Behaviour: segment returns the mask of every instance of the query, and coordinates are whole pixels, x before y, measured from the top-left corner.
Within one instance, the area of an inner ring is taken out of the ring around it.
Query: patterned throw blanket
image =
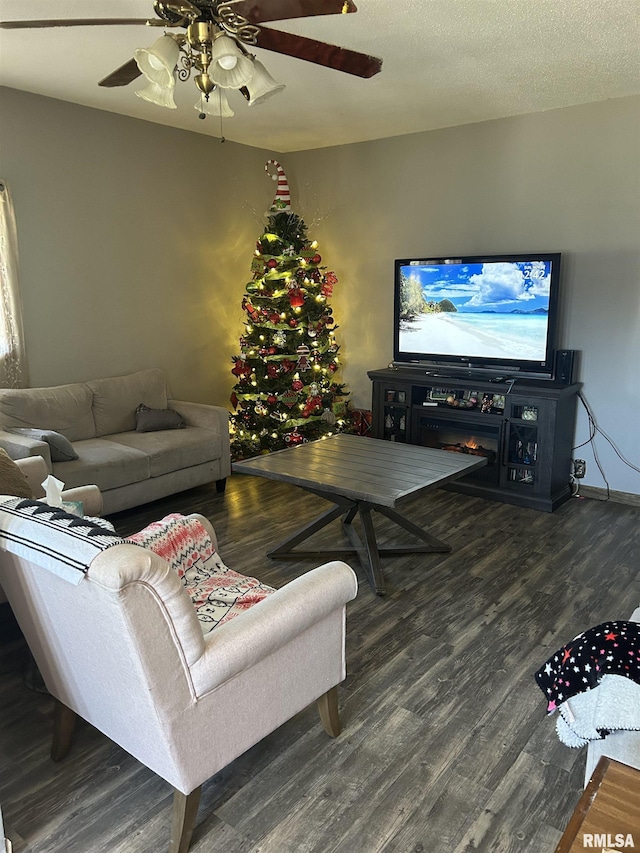
[[[202,630],[205,635],[219,625],[233,618],[265,598],[275,590],[252,577],[246,577],[226,567],[217,553],[205,528],[197,519],[187,518],[179,514],[171,514],[141,531],[126,538],[127,541],[149,549],[167,561],[172,569],[176,571],[193,602]]]

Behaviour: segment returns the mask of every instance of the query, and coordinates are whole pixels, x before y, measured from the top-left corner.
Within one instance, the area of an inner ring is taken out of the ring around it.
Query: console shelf
[[[434,375],[418,369],[387,368],[367,373],[373,384],[373,437],[422,445],[488,457],[487,466],[445,487],[452,490],[530,508],[551,512],[571,496],[570,470],[579,384],[565,385],[545,380],[525,379],[503,382],[444,374]]]

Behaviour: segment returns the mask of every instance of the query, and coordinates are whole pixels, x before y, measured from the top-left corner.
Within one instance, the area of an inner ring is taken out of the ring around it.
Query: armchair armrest
[[[40,456],[30,456],[22,458],[15,460],[31,487],[34,497],[38,499],[44,497],[45,493],[41,485],[49,473],[45,460]],[[65,501],[82,501],[84,514],[90,516],[98,516],[102,514],[103,504],[102,495],[98,487],[94,485],[86,485],[63,491],[62,496]]]
[[[48,470],[48,474],[52,471],[49,445],[45,442],[38,440],[0,430],[0,447],[4,448],[11,458],[15,460],[31,457],[42,457]]]
[[[358,588],[357,576],[347,564],[337,561],[332,561],[302,575],[270,595],[241,615],[216,628],[205,637],[205,653],[190,666],[196,695],[201,696],[268,656],[314,624],[342,607],[356,596]]]

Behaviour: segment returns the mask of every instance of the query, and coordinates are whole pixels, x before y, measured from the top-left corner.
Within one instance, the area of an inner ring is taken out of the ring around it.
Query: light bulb
[[[231,55],[221,57],[218,61],[218,65],[225,70],[230,70],[234,68],[237,64],[237,57],[232,55]]]

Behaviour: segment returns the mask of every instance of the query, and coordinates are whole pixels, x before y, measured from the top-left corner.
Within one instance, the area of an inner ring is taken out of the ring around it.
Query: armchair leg
[[[71,742],[76,720],[76,713],[56,699],[55,701],[54,722],[54,727],[51,751],[51,757],[54,762],[62,760],[68,753],[71,746]]]
[[[337,737],[341,731],[341,723],[338,708],[338,691],[336,685],[327,692],[318,698],[317,705],[322,724],[327,734],[333,737]]]
[[[200,800],[202,787],[200,786],[187,795],[177,790],[174,791],[171,837],[168,853],[187,853],[190,845]]]
[[[215,481],[216,488],[216,492],[219,493],[224,493],[226,488],[226,478],[225,478]]]

